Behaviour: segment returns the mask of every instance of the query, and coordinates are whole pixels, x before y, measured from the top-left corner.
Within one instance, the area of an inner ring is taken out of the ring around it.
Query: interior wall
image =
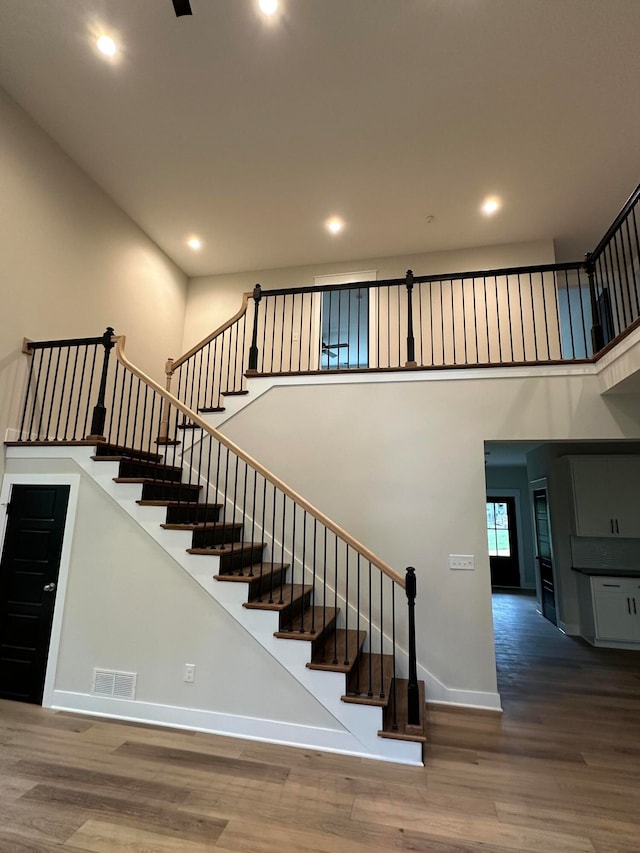
[[[186,351],[234,315],[240,307],[243,293],[252,290],[257,282],[265,289],[292,288],[302,286],[313,286],[317,275],[333,275],[364,270],[377,270],[378,280],[403,278],[408,268],[413,270],[415,275],[421,275],[501,268],[531,264],[553,263],[555,259],[553,242],[549,240],[516,244],[381,258],[353,260],[330,264],[319,264],[267,270],[258,270],[192,278],[189,283],[182,352]],[[178,352],[169,355],[179,356]]]
[[[410,381],[375,374],[363,379],[296,385],[275,387],[223,424],[225,433],[399,571],[414,564],[418,578],[417,621],[419,662],[461,700],[467,690],[474,705],[496,694],[496,680],[489,566],[486,535],[484,440],[640,438],[640,416],[633,400],[601,398],[596,375],[546,375],[523,377],[489,374],[484,379],[466,377],[458,378],[415,373]],[[474,554],[476,571],[450,571],[449,554]]]
[[[0,276],[4,290],[3,310],[0,316],[0,433],[4,438],[6,427],[15,425],[28,359],[21,351],[23,337],[38,340],[101,335],[109,324],[118,333],[127,335],[127,354],[146,371],[162,380],[166,356],[180,348],[186,303],[187,277],[141,230],[7,95],[0,90],[0,214],[2,221],[2,251],[0,255]]]
[[[520,568],[523,588],[535,589],[535,556],[529,483],[526,465],[512,466],[486,466],[486,488],[498,491],[504,489],[517,491],[520,511],[519,523],[517,532],[518,540],[522,547],[521,549],[523,564]]]
[[[250,640],[241,626],[195,582],[121,509],[85,473],[81,475],[54,690],[86,695],[91,692],[94,667],[138,673],[136,700],[146,703],[335,729],[341,726],[292,676],[257,643]],[[7,474],[79,473],[80,469],[70,460],[36,460],[7,460]],[[182,677],[186,662],[196,665],[195,683],[186,684]]]

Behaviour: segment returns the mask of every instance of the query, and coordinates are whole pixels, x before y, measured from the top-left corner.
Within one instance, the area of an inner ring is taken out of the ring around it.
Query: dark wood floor
[[[51,712],[37,707],[0,701],[0,853],[39,853],[43,851],[146,851],[277,853],[334,853],[346,851],[525,851],[609,853],[640,850],[640,653],[599,650],[561,634],[536,613],[533,598],[503,594],[494,596],[500,689],[504,700],[504,715],[430,709],[426,768],[414,768],[193,733],[178,732]]]

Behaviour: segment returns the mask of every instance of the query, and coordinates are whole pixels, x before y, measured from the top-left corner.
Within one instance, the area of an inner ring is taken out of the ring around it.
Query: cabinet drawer
[[[592,588],[595,593],[602,592],[629,592],[633,590],[630,579],[611,577],[592,577]]]

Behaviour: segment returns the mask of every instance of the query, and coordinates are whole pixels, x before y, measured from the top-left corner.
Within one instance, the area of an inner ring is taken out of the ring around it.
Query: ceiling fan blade
[[[189,0],[173,0],[173,4],[175,12],[178,17],[186,15],[192,15],[192,11],[191,9]]]

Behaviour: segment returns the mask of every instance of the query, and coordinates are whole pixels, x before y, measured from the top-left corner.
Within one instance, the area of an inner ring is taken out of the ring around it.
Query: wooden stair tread
[[[407,708],[407,695],[408,679],[396,678],[392,687],[389,705],[385,713],[384,728],[377,733],[380,737],[392,739],[396,739],[423,743],[427,741],[425,733],[426,722],[425,703],[425,686],[424,681],[418,681],[419,695],[420,723],[416,726],[410,726],[407,722],[408,715]],[[396,717],[397,729],[393,729],[394,703],[398,703]]]
[[[269,590],[262,593],[262,601],[256,600],[252,600],[242,604],[245,609],[253,609],[275,611],[281,611],[294,604],[302,598],[310,596],[312,591],[312,587],[298,584],[279,584],[275,585],[271,596],[273,600],[269,604]]]
[[[203,407],[198,409],[198,413],[220,413],[226,411],[225,407],[221,406],[214,407]]]
[[[241,553],[250,551],[253,549],[264,548],[267,543],[245,542],[235,542],[204,548],[191,548],[187,549],[188,553],[200,555],[228,556],[234,553]]]
[[[298,615],[294,621],[293,629],[289,631],[281,631],[275,632],[274,636],[285,639],[293,639],[309,641],[314,641],[320,638],[336,619],[339,612],[339,608],[326,607],[323,614],[323,606],[309,607],[304,612],[301,619]]]
[[[101,454],[99,455],[92,455],[91,460],[99,462],[128,462],[158,467],[157,470],[178,472],[182,473],[182,468],[178,466],[169,465],[159,460],[145,459],[137,458],[123,454],[106,455]]]
[[[15,441],[5,441],[4,445],[8,447],[32,446],[45,447],[51,446],[60,447],[68,446],[71,447],[94,447],[100,450],[105,450],[110,452],[105,455],[112,455],[125,454],[128,458],[156,462],[160,462],[163,457],[159,454],[140,450],[136,450],[122,446],[94,440],[57,440]],[[103,457],[101,452],[98,456]]]
[[[140,499],[135,502],[142,506],[184,507],[192,507],[205,508],[213,510],[220,509],[222,505],[220,504],[203,504],[177,500],[167,499]],[[151,481],[155,483],[159,481]]]
[[[226,390],[221,392],[221,396],[241,396],[246,395],[250,392],[247,390]]]
[[[387,707],[388,703],[393,676],[393,655],[382,655],[375,653],[363,653],[359,659],[357,667],[354,667],[348,677],[346,694],[341,697],[343,702]]]
[[[192,531],[204,530],[239,529],[243,527],[243,522],[225,522],[213,521],[208,523],[163,523],[160,525],[163,529],[172,530]]]
[[[262,564],[258,563],[251,566],[244,567],[243,571],[253,570],[253,574],[218,574],[213,576],[215,580],[225,582],[236,582],[250,584],[260,580],[268,578],[271,574],[290,567],[290,563],[266,563]]]
[[[171,486],[177,488],[193,491],[202,489],[203,487],[197,484],[182,483],[178,481],[157,479],[145,477],[117,477],[112,479],[117,483],[128,483],[148,485],[152,485]]]
[[[316,670],[349,673],[358,659],[367,636],[365,631],[338,629],[326,637],[323,643],[319,645],[313,656],[313,660],[305,665],[309,668]]]

